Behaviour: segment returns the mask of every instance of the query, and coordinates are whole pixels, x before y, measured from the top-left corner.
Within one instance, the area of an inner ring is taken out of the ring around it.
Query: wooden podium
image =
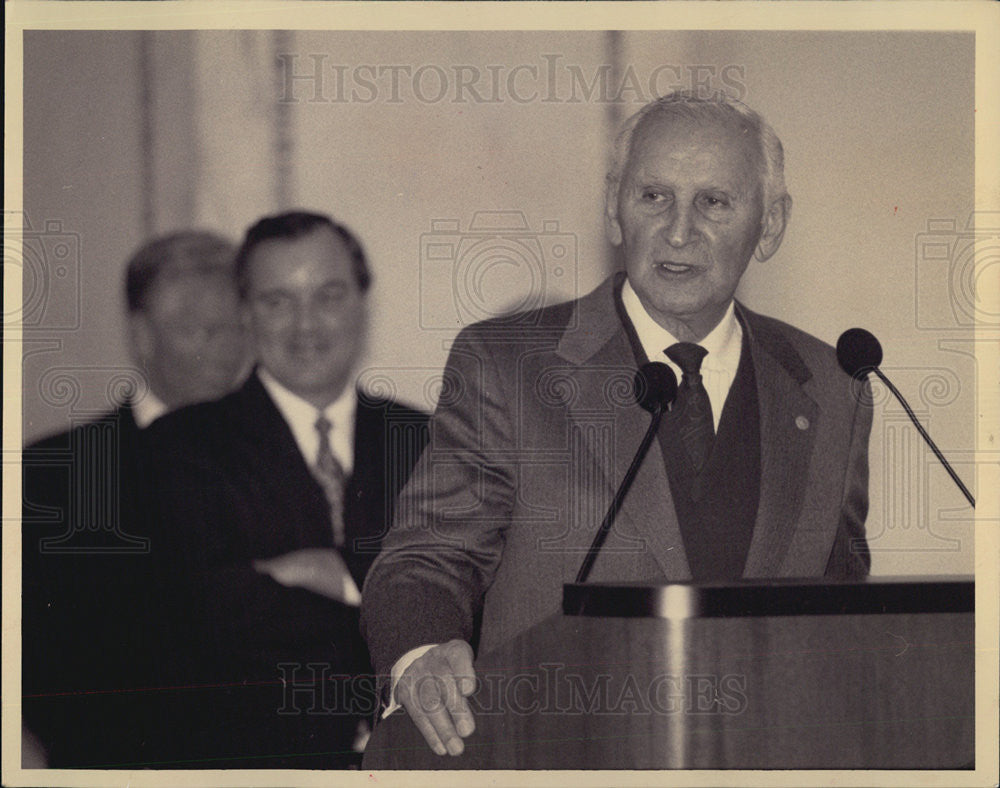
[[[479,685],[470,700],[477,724],[460,757],[435,756],[403,710],[377,724],[364,757],[364,769],[702,769],[821,768],[927,769],[972,768],[974,759],[974,586],[971,578],[883,578],[861,583],[802,581],[714,586],[566,585],[562,611],[476,662]]]

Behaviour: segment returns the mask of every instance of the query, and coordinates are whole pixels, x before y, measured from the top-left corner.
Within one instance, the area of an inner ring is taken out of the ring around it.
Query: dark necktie
[[[714,425],[710,400],[703,384],[700,370],[702,361],[707,352],[703,347],[693,343],[682,342],[671,346],[663,352],[681,368],[683,374],[672,414],[694,470],[700,472],[708,458],[714,441]]]
[[[319,449],[313,473],[323,489],[330,508],[330,516],[335,546],[342,547],[345,541],[345,529],[343,517],[343,509],[345,478],[343,467],[333,454],[330,441],[331,422],[321,414],[314,425],[319,435]]]

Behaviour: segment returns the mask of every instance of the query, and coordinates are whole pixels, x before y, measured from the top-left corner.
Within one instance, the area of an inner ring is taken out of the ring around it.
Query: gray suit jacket
[[[500,319],[468,327],[456,339],[447,365],[441,400],[432,421],[431,443],[402,492],[394,524],[363,588],[362,626],[378,672],[383,673],[410,647],[457,638],[475,641],[477,617],[482,615],[478,652],[486,653],[560,609],[562,583],[571,582],[648,425],[649,417],[631,397],[635,358],[614,304],[614,282],[610,279],[582,299],[506,320]],[[750,341],[759,398],[762,486],[744,578],[864,576],[869,564],[863,526],[867,511],[867,452],[872,407],[860,401],[851,379],[839,369],[833,348],[794,328],[737,306]],[[652,450],[646,457],[591,574],[590,581],[682,582],[691,576],[661,454]]]

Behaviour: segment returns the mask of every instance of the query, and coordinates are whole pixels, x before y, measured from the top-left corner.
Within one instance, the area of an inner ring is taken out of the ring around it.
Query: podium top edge
[[[831,582],[815,579],[784,579],[772,581],[743,581],[731,584],[674,583],[661,585],[625,584],[564,584],[563,613],[569,615],[682,619],[721,617],[752,617],[816,615],[901,614],[936,613],[969,613],[974,611],[974,578],[970,576],[943,576],[925,578],[881,577],[859,582]]]

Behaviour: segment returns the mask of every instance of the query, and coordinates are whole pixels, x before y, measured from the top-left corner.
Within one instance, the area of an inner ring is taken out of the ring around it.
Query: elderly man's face
[[[153,392],[170,408],[220,397],[232,389],[245,370],[246,348],[235,285],[228,275],[214,276],[180,276],[155,282],[144,310],[133,318],[141,359],[147,371]]]
[[[753,141],[729,125],[704,125],[684,119],[655,118],[640,125],[616,195],[610,194],[607,209],[610,241],[622,247],[628,279],[650,316],[679,339],[692,342],[702,339],[720,321],[760,240],[764,222],[764,209],[759,170],[759,154]]]
[[[299,238],[267,240],[253,249],[248,260],[246,317],[259,363],[285,387],[318,408],[324,408],[336,399],[348,383],[354,365],[362,349],[366,325],[366,300],[357,283],[349,250],[340,238],[326,227],[319,227]]]

